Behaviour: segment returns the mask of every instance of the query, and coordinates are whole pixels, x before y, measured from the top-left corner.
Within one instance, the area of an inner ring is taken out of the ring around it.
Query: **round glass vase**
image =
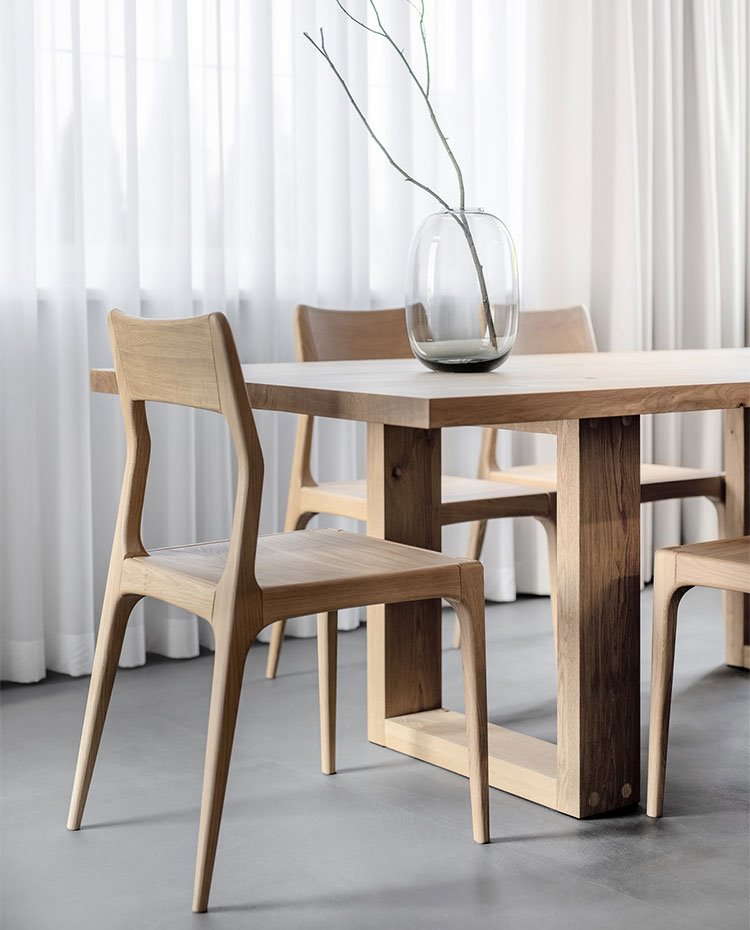
[[[519,307],[519,293],[517,259],[513,241],[507,228],[497,217],[480,209],[440,212],[427,217],[417,231],[411,243],[406,273],[406,307],[409,338],[414,355],[426,366],[436,371],[469,372],[491,371],[501,365],[510,354],[516,339]]]

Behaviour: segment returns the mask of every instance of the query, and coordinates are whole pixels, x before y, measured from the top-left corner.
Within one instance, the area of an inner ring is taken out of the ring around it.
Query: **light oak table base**
[[[640,462],[638,416],[565,421],[560,424],[558,444],[560,487],[558,498],[559,546],[558,745],[490,724],[490,785],[576,817],[584,817],[636,804],[639,800],[640,728],[639,636],[640,622],[639,561]],[[427,600],[418,604],[371,607],[368,617],[368,661],[369,739],[374,742],[465,775],[468,767],[463,715],[441,708],[440,602]],[[440,544],[440,528],[435,516],[440,493],[440,431],[372,424],[368,431],[369,527],[372,534],[437,550]]]

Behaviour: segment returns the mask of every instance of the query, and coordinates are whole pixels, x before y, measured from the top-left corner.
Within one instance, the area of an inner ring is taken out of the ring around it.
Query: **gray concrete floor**
[[[472,843],[466,780],[366,742],[365,630],[340,635],[338,775],[319,775],[314,640],[287,640],[277,681],[264,680],[266,646],[257,646],[249,657],[209,913],[192,916],[190,908],[211,662],[210,654],[188,661],[153,660],[144,668],[119,672],[82,832],[66,832],[65,819],[88,681],[53,675],[40,685],[2,687],[2,930],[117,930],[121,928],[428,928],[714,928],[746,930],[749,922],[748,674],[722,666],[723,644],[719,593],[701,590],[688,593],[681,607],[665,816],[660,822],[647,819],[642,807],[620,816],[580,822],[492,789],[492,845],[481,848]],[[551,740],[555,734],[554,678],[548,599],[528,598],[487,609],[490,719]],[[462,705],[458,654],[444,652],[445,705],[458,709]],[[647,720],[650,591],[643,596],[643,720]],[[446,644],[452,628],[452,614],[444,613]]]

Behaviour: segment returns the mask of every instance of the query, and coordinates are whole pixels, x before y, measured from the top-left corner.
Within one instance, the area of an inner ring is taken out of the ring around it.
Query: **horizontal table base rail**
[[[490,723],[488,729],[489,757],[489,781],[491,786],[550,808],[557,809],[557,748],[555,744],[507,729]],[[468,756],[465,718],[463,714],[442,709],[438,709],[385,719],[385,746],[389,748],[460,774],[468,776]]]

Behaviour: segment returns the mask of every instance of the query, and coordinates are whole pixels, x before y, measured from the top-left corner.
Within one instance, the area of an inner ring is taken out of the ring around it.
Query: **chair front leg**
[[[103,605],[85,714],[67,826],[71,830],[79,830],[105,722],[124,637],[129,617],[140,596],[119,594],[119,571],[115,582],[109,581]]]
[[[460,600],[451,602],[456,611],[461,631],[461,650],[468,743],[468,756],[473,832],[474,841],[481,844],[489,843],[489,800],[488,733],[486,678],[486,662],[483,571],[481,565],[461,565],[462,592]]]
[[[663,806],[671,699],[673,680],[677,613],[679,602],[688,588],[674,588],[674,555],[667,550],[658,551],[655,566],[653,600],[652,662],[648,762],[647,814],[651,817],[662,817]]]
[[[335,773],[337,665],[337,611],[326,612],[317,615],[317,637],[320,719],[321,767],[323,774],[329,775]]]
[[[249,648],[246,636],[231,624],[228,629],[215,628],[215,650],[200,819],[193,902],[193,911],[197,913],[205,912],[207,908],[226,788],[245,663]]]

